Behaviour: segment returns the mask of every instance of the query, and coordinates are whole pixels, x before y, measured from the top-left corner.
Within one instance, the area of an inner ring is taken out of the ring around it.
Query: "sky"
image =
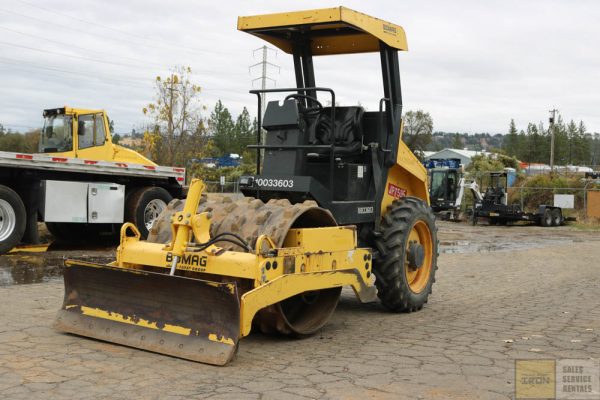
[[[600,132],[600,1],[594,0],[468,0],[328,1],[240,0],[228,1],[182,0],[163,1],[149,0],[96,1],[86,0],[1,0],[0,5],[0,124],[21,132],[38,127],[42,124],[41,110],[65,105],[83,108],[104,108],[115,122],[115,131],[120,134],[142,129],[147,122],[141,110],[155,97],[155,76],[167,76],[174,66],[191,66],[194,82],[202,87],[200,102],[210,110],[219,98],[236,116],[245,105],[254,116],[257,99],[247,91],[258,86],[259,69],[248,67],[259,62],[261,54],[253,51],[266,43],[251,35],[237,31],[237,16],[338,6],[342,5],[402,26],[406,32],[409,50],[399,54],[404,110],[423,110],[431,114],[435,131],[506,133],[512,117],[520,130],[529,122],[547,121],[550,109],[557,108],[564,119],[584,120],[589,132]],[[378,99],[383,96],[378,53],[356,55],[315,57],[316,84],[334,88],[340,105],[361,104],[370,110],[376,110]],[[281,68],[269,68],[269,86],[285,87],[294,86],[292,57],[282,52],[269,51],[269,61]]]

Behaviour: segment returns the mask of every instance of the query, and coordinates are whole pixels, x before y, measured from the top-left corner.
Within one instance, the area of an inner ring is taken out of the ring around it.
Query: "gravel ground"
[[[470,226],[466,224],[440,223],[440,239],[443,252],[433,295],[423,311],[411,314],[389,314],[378,304],[360,305],[350,291],[345,291],[337,310],[329,324],[317,335],[301,340],[254,334],[242,340],[237,357],[227,367],[214,367],[56,332],[51,327],[54,316],[61,304],[63,291],[58,263],[63,254],[84,256],[80,251],[65,253],[59,250],[41,255],[13,255],[0,257],[0,309],[0,398],[13,399],[142,399],[226,398],[235,399],[415,399],[505,399],[514,397],[514,359],[600,358],[600,295],[600,233],[576,231],[570,228],[506,227]],[[12,279],[27,269],[28,263],[36,266],[36,279]],[[100,259],[111,256],[109,249],[85,254]]]

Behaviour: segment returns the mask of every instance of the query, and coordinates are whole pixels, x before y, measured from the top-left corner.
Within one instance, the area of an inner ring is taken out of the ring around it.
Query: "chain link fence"
[[[540,187],[512,186],[508,188],[508,200],[509,204],[519,204],[522,210],[533,212],[536,211],[538,206],[542,204],[549,205],[554,205],[554,195],[558,194],[567,195],[573,195],[573,208],[565,208],[565,215],[570,216],[576,216],[585,219],[600,219],[600,180],[590,180],[582,187]],[[238,181],[205,181],[208,193],[240,193]],[[463,204],[463,211],[473,206],[471,194],[467,191]],[[489,184],[485,179],[479,179],[480,190],[483,194]]]
[[[239,181],[205,181],[206,189],[207,193],[240,193],[239,186]]]

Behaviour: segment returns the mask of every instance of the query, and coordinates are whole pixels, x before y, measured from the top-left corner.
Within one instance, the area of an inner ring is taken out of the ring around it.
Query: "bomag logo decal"
[[[383,29],[384,33],[392,34],[393,35],[397,35],[397,31],[396,27],[387,24],[383,24]]]
[[[194,254],[184,253],[184,255],[178,260],[177,267],[184,267],[184,269],[195,270],[204,270],[207,265],[207,256],[200,255]],[[170,265],[173,260],[173,253],[167,253],[165,261]]]

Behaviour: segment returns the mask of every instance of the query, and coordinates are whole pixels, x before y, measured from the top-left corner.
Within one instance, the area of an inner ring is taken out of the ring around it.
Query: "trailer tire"
[[[437,268],[438,244],[434,213],[420,198],[407,197],[402,200],[395,200],[389,207],[381,222],[382,234],[375,239],[375,245],[378,251],[378,257],[373,263],[373,270],[376,277],[375,284],[378,290],[378,296],[385,307],[394,312],[411,312],[420,310],[427,301],[433,285]]]
[[[549,208],[545,208],[544,212],[541,218],[541,225],[544,227],[550,227],[553,225],[553,221],[552,210]]]
[[[18,244],[21,240],[25,231],[26,225],[26,210],[23,202],[19,195],[13,190],[6,186],[0,184],[0,254],[5,254]]]
[[[556,208],[552,210],[552,225],[555,226],[561,226],[563,221],[562,213],[560,208]]]
[[[161,213],[166,208],[168,204],[173,198],[170,193],[163,188],[159,187],[143,187],[135,190],[126,198],[125,215],[125,220],[134,224],[139,230],[143,239],[147,238],[150,229]]]
[[[95,224],[83,223],[61,222],[45,222],[46,226],[48,230],[55,238],[65,242],[81,243],[88,241],[98,241],[102,238],[107,238],[117,239],[116,235],[112,234],[112,224]]]

